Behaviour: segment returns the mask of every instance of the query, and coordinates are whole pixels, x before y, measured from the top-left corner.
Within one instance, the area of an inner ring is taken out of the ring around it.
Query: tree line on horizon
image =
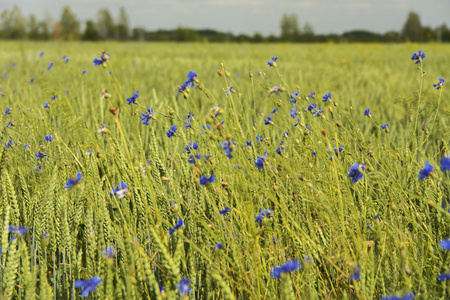
[[[237,35],[227,32],[222,32],[211,29],[195,29],[184,27],[168,30],[147,30],[142,27],[130,28],[128,16],[124,7],[119,8],[119,16],[115,19],[107,8],[98,10],[96,20],[86,20],[84,26],[68,5],[64,7],[58,20],[54,20],[47,11],[40,21],[33,13],[26,18],[16,4],[11,10],[5,9],[0,15],[0,38],[6,40],[36,40],[95,41],[115,40],[120,41],[146,41],[207,42],[292,42],[296,43],[317,42],[450,42],[450,30],[445,23],[435,28],[421,25],[419,13],[410,11],[401,31],[389,31],[383,34],[373,32],[365,30],[354,30],[339,34],[315,34],[312,26],[307,22],[301,27],[296,14],[284,14],[280,22],[281,36],[272,35],[265,36],[257,32],[252,35],[241,34]]]

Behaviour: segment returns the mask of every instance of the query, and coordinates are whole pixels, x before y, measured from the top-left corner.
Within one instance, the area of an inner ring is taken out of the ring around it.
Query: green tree
[[[69,6],[65,6],[63,9],[60,22],[62,27],[62,38],[65,40],[75,40],[79,39],[80,35],[80,23],[77,19],[75,15],[71,10]]]
[[[281,36],[282,40],[287,41],[293,41],[297,40],[300,34],[299,24],[297,15],[295,14],[284,14],[281,20],[280,27],[281,25]]]
[[[16,5],[14,5],[11,11],[6,10],[1,13],[0,18],[0,29],[2,37],[8,39],[21,39],[26,38],[26,22],[24,17],[21,12],[20,8]]]
[[[114,39],[115,37],[115,28],[114,21],[108,9],[104,8],[106,9],[100,9],[97,14],[97,29],[100,35],[100,36],[103,40]]]
[[[95,24],[92,20],[87,20],[86,23],[86,27],[82,37],[82,40],[91,41],[97,41],[101,39],[101,38],[98,31],[97,30]]]
[[[129,20],[124,7],[120,7],[119,17],[116,28],[117,36],[118,40],[124,41],[130,39],[130,33]]]
[[[40,38],[40,30],[39,23],[37,20],[36,16],[33,14],[31,14],[28,19],[27,25],[28,31],[27,29],[28,34],[28,38],[32,40],[36,40]]]
[[[407,19],[403,27],[402,32],[402,38],[409,41],[413,42],[417,42],[422,40],[422,31],[423,31],[419,15],[412,11],[409,14]]]

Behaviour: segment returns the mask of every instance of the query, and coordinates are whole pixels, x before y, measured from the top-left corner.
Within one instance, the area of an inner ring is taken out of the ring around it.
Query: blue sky
[[[280,31],[279,23],[283,13],[296,13],[302,26],[307,20],[311,25],[316,33],[342,33],[349,30],[358,29],[363,29],[381,33],[391,30],[400,30],[410,10],[418,12],[421,17],[422,24],[434,27],[445,22],[450,28],[450,0],[296,0],[229,0],[225,1],[213,0],[208,1],[192,0],[80,0],[73,1],[60,0],[0,0],[0,12],[17,4],[25,15],[33,13],[41,19],[47,10],[54,19],[59,18],[63,6],[69,5],[80,20],[95,19],[98,9],[107,7],[115,18],[118,14],[119,7],[125,7],[132,27],[141,26],[149,30],[162,29],[171,29],[181,26],[196,28],[208,28],[235,33],[241,33],[252,34],[258,31],[264,35],[272,34],[279,35]]]

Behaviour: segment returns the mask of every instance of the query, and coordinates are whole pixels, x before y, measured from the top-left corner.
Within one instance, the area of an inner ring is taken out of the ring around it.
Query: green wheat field
[[[0,61],[3,68],[0,83],[0,240],[0,294],[7,299],[214,299],[449,299],[450,289],[446,279],[450,278],[450,188],[448,143],[450,138],[450,97],[443,80],[450,78],[450,44],[317,44],[307,45],[281,44],[67,43],[2,42]]]

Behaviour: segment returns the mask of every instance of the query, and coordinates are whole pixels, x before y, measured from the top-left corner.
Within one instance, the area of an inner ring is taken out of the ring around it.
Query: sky
[[[132,28],[140,26],[148,30],[165,29],[173,29],[181,26],[198,29],[203,29],[207,28],[237,34],[243,33],[251,35],[258,32],[266,36],[270,34],[280,35],[280,21],[284,13],[293,13],[297,15],[301,28],[307,21],[311,24],[316,34],[327,33],[335,33],[340,34],[346,31],[360,29],[383,33],[391,30],[400,31],[410,10],[419,13],[423,26],[435,27],[445,22],[450,28],[450,0],[272,0],[124,0],[12,0],[0,0],[0,12],[6,9],[11,9],[14,4],[18,5],[24,15],[35,14],[39,19],[43,19],[46,10],[55,20],[59,18],[63,7],[69,5],[78,18],[83,21],[96,18],[97,11],[102,8],[108,8],[113,16],[117,17],[121,6],[125,7]]]

